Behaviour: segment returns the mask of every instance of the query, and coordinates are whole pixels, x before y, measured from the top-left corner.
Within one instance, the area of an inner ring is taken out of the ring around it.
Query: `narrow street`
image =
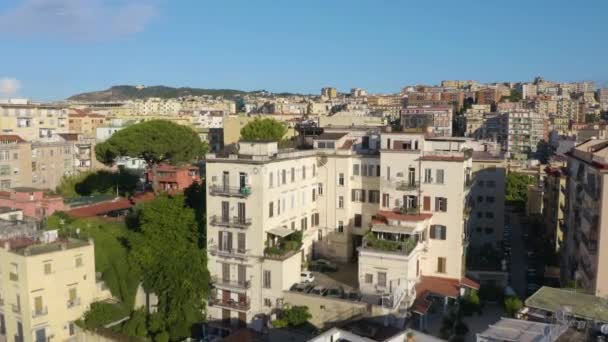
[[[521,298],[525,298],[527,285],[526,280],[527,261],[526,250],[526,245],[523,236],[523,229],[524,227],[521,221],[521,216],[523,213],[512,211],[512,208],[507,207],[506,213],[510,218],[510,224],[512,232],[511,235],[511,255],[510,284],[511,286]]]

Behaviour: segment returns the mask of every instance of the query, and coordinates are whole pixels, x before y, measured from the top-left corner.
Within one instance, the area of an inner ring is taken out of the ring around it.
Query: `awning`
[[[272,234],[279,237],[283,238],[295,232],[294,230],[289,229],[285,227],[277,227],[269,230],[268,233]]]
[[[415,227],[416,226],[399,226],[380,224],[373,224],[372,227],[372,231],[375,232],[379,232],[395,234],[406,234],[410,235],[414,233]]]

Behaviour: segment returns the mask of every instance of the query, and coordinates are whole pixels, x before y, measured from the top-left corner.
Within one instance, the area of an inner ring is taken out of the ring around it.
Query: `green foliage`
[[[101,327],[129,316],[130,311],[127,307],[120,303],[95,302],[91,304],[90,310],[85,313],[83,319],[79,323],[83,328],[91,330]]]
[[[469,290],[460,300],[460,307],[464,316],[470,316],[474,313],[481,314],[481,304],[480,299],[476,290]]]
[[[184,190],[185,202],[188,207],[194,210],[196,222],[198,227],[199,239],[198,243],[199,247],[204,248],[206,247],[206,195],[205,181],[201,184],[195,182],[189,187]]]
[[[276,141],[278,142],[282,140],[287,131],[286,125],[272,118],[255,118],[254,120],[246,124],[240,131],[241,139],[249,141]]]
[[[404,241],[395,241],[378,239],[371,231],[365,235],[365,242],[367,246],[372,248],[381,250],[394,252],[401,251],[409,253],[416,245],[416,242],[412,239],[407,239]]]
[[[130,319],[123,325],[121,329],[122,333],[132,337],[146,337],[148,333],[146,324],[146,320],[147,316],[145,311],[142,309],[133,312]]]
[[[510,296],[512,297],[507,297],[504,302],[505,312],[511,317],[515,317],[516,313],[523,307],[523,304],[522,300],[515,296]]]
[[[451,341],[464,341],[464,336],[468,333],[469,329],[465,323],[463,322],[459,313],[454,311],[451,311],[443,317],[442,322],[439,333],[440,337],[443,339]]]
[[[155,342],[168,342],[170,341],[170,337],[168,332],[164,331],[155,336],[154,339]]]
[[[506,101],[513,102],[518,102],[522,100],[523,96],[521,92],[517,90],[513,89],[512,89],[509,96],[503,96],[501,99],[502,102]]]
[[[527,198],[527,190],[529,185],[535,184],[535,179],[531,176],[519,173],[514,172],[510,172],[507,176],[506,183],[506,189],[505,200],[519,206],[525,206]]]
[[[87,172],[63,177],[55,192],[65,198],[73,198],[83,196],[87,196],[105,194],[115,195],[118,186],[119,195],[126,196],[133,194],[139,181],[139,176],[134,173],[119,167],[118,172],[114,172],[105,170],[101,170],[93,172]]]
[[[150,202],[144,204],[138,216],[139,225],[130,241],[132,246],[131,258],[139,267],[142,271],[143,286],[148,291],[154,292],[159,297],[158,312],[172,340],[182,338],[189,335],[192,323],[202,320],[203,299],[208,295],[209,275],[206,266],[206,251],[199,248],[198,227],[193,209],[186,207],[184,196],[171,197],[163,195]]]
[[[68,215],[64,213],[59,212],[52,215],[47,221],[47,229],[58,229],[61,236],[72,236],[76,235],[78,230],[81,238],[92,238],[95,243],[95,252],[96,272],[100,272],[106,285],[114,296],[122,301],[127,308],[132,308],[139,281],[139,271],[128,261],[128,249],[124,242],[128,239],[129,233],[124,224],[120,222],[109,222],[94,218],[84,219],[65,219],[61,225],[61,219]]]
[[[273,327],[278,328],[291,327],[295,327],[300,326],[308,322],[312,317],[308,310],[308,307],[304,306],[294,306],[292,307],[288,306],[283,310],[281,318],[278,319],[272,322]]]
[[[165,162],[175,165],[192,162],[203,158],[208,149],[207,145],[201,141],[198,135],[189,127],[164,120],[152,120],[146,122],[135,124],[117,132],[104,142],[96,145],[96,155],[98,160],[107,165],[112,165],[117,157],[124,156],[144,159],[150,166]]]
[[[284,238],[278,240],[278,241],[274,246],[270,246],[266,247],[264,251],[266,255],[274,255],[279,256],[284,255],[292,251],[295,251],[300,249],[302,245],[303,234],[301,231],[297,231],[289,235]]]
[[[152,86],[139,89],[134,86],[124,85],[117,85],[106,90],[84,93],[72,96],[68,100],[81,101],[116,101],[134,99],[146,99],[152,97],[158,97],[167,99],[188,96],[201,96],[205,95],[216,96],[220,96],[229,99],[234,99],[240,96],[256,93],[238,90],[228,89],[209,89],[185,87],[176,88],[165,86]]]

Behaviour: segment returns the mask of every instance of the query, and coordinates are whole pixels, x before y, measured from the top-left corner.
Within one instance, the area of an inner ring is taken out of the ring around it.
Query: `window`
[[[440,240],[446,240],[447,230],[446,226],[440,225],[431,225],[430,230],[430,237],[431,239]]]
[[[368,169],[366,165],[362,165],[362,176],[368,176]]]
[[[307,217],[305,217],[301,219],[301,230],[303,231],[307,230]]]
[[[343,233],[344,231],[344,226],[343,221],[338,221],[337,227],[336,231],[339,233]]]
[[[77,256],[75,259],[75,267],[79,267],[83,266],[83,261],[81,256]]]
[[[365,190],[359,189],[352,189],[351,192],[351,200],[354,202],[365,202]]]
[[[436,172],[436,183],[440,184],[444,184],[444,170],[442,169],[437,169]]]
[[[344,200],[343,196],[339,196],[338,199],[338,207],[339,209],[343,209],[344,207]]]
[[[302,166],[302,178],[305,179],[306,179],[306,166]]]
[[[477,183],[478,186],[480,187],[484,187],[484,182],[483,180],[479,180]]]
[[[339,175],[338,181],[338,185],[340,186],[344,186],[344,175],[345,174],[341,173]]]
[[[269,216],[268,216],[269,218],[273,217],[274,213],[273,212],[274,206],[274,202],[269,202]]]
[[[320,183],[318,185],[318,195],[321,196],[323,195],[323,185],[324,184]]]
[[[312,190],[312,200],[313,202],[316,201],[316,190],[314,187]]]
[[[271,307],[272,305],[272,300],[268,298],[264,298],[264,306],[267,307]]]
[[[477,212],[477,218],[483,218],[483,212],[479,211],[481,212]]]
[[[291,181],[292,183],[295,182],[295,168],[292,167],[291,170]]]
[[[487,235],[492,234],[494,230],[492,230],[494,229],[490,227],[486,227],[484,230]]]
[[[429,196],[424,196],[423,199],[423,210],[428,211],[432,210],[431,209],[431,197]]]
[[[389,180],[391,179],[391,171],[390,166],[387,166],[387,174],[386,179]]]
[[[481,233],[482,231],[482,227],[476,227],[476,229],[475,229],[477,233]]]
[[[436,197],[435,200],[435,211],[446,212],[447,212],[447,198],[440,197]]]
[[[375,166],[370,164],[369,166],[368,164],[368,176],[373,177],[375,174]]]
[[[368,284],[372,284],[373,282],[373,275],[368,273],[366,273],[365,276],[365,283]]]
[[[415,196],[405,196],[404,200],[405,198],[404,204],[406,208],[417,208],[417,197]]]
[[[432,170],[429,168],[425,168],[424,175],[424,183],[432,183]]]
[[[319,228],[318,233],[318,241],[322,241],[323,237],[322,229],[321,231]]]
[[[355,176],[359,176],[360,174],[360,165],[358,164],[353,164],[353,175]]]
[[[45,262],[44,265],[44,274],[48,274],[47,275],[52,273],[52,264],[49,262]]]
[[[357,227],[361,227],[362,225],[362,215],[360,214],[355,214],[354,217],[354,226]]]
[[[496,186],[496,182],[491,180],[488,180],[487,183],[487,187],[491,188],[495,188]]]
[[[381,171],[380,165],[376,165],[376,177],[380,177]]]
[[[437,273],[446,273],[446,258],[444,257],[438,257],[437,264]]]
[[[221,214],[222,214],[221,218],[222,222],[226,223],[227,222],[229,221],[229,202],[227,201],[222,201],[222,210]]]
[[[381,287],[386,287],[386,272],[379,272],[377,273],[378,279],[378,286]]]
[[[273,186],[274,178],[273,172],[270,172],[269,175],[269,188],[272,188],[274,185]]]
[[[390,205],[390,195],[388,194],[383,194],[382,197],[382,207],[389,207]]]
[[[279,200],[281,199],[277,200],[277,216],[280,216],[281,212],[281,200]]]
[[[284,168],[281,173],[281,183],[282,185],[286,184],[286,171]]]
[[[263,275],[263,288],[270,289],[271,287],[271,271],[269,270],[264,270]]]
[[[5,176],[10,175],[10,166],[8,165],[0,165],[0,175]]]
[[[481,203],[483,202],[483,196],[478,196],[477,199],[478,202]]]
[[[316,165],[314,164],[312,164],[312,176],[315,177],[316,175]]]
[[[494,218],[494,213],[492,212],[486,212],[485,216],[487,217],[485,218]]]
[[[495,201],[495,197],[493,196],[487,196],[486,199],[487,202],[490,203],[494,203]]]
[[[369,190],[368,198],[368,202],[371,203],[379,203],[380,199],[380,192],[377,190]]]

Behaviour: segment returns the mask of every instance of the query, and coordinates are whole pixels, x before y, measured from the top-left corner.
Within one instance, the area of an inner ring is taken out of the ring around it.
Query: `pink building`
[[[0,206],[24,210],[23,211],[24,216],[38,219],[52,215],[55,211],[63,211],[66,207],[61,196],[55,195],[46,195],[43,190],[25,187],[18,187],[4,191],[0,191]]]
[[[166,164],[161,164],[154,169],[147,172],[146,175],[147,181],[151,184],[154,191],[165,192],[177,192],[182,191],[190,186],[195,182],[199,183],[200,181],[199,168],[195,166],[183,166],[179,167]]]

